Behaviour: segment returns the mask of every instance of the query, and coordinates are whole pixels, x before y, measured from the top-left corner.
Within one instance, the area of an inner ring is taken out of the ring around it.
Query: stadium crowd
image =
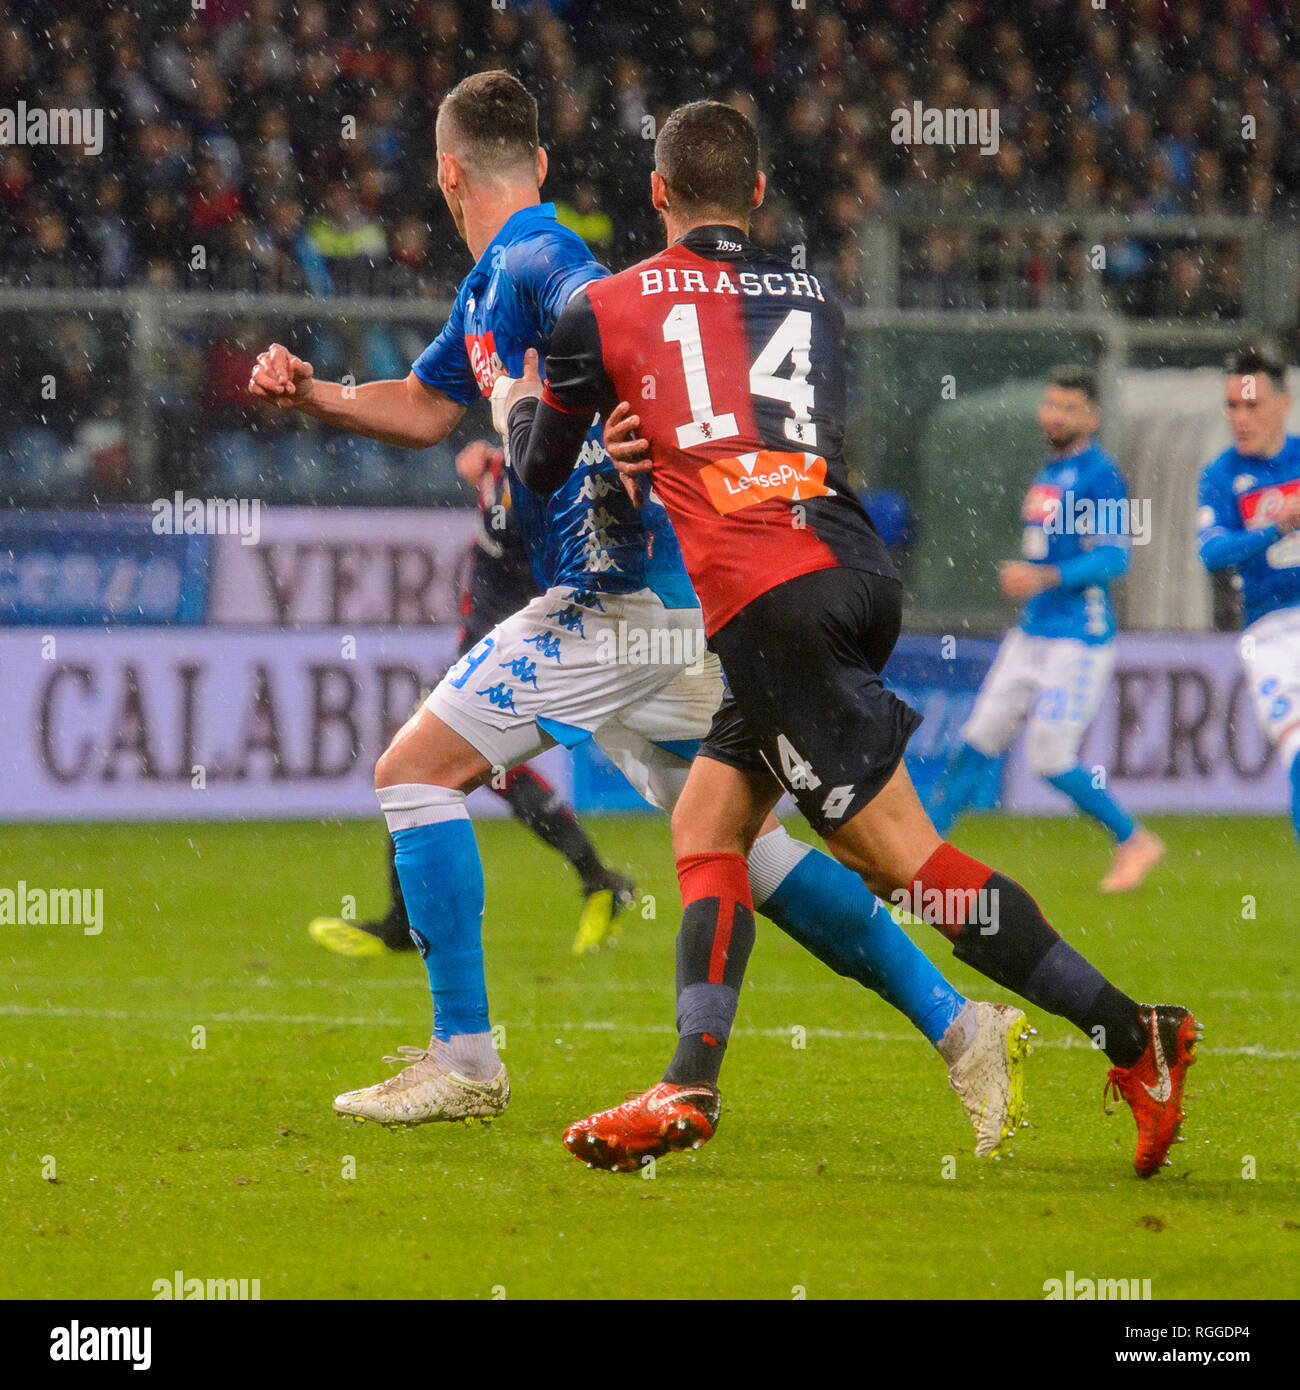
[[[798,244],[851,302],[861,295],[859,226],[887,210],[928,216],[936,210],[1282,214],[1300,201],[1300,6],[1287,0],[1223,0],[1214,6],[1141,0],[1108,10],[1082,0],[683,0],[670,21],[660,0],[326,0],[140,0],[104,9],[49,0],[0,0],[0,94],[41,106],[105,110],[105,149],[8,147],[0,150],[0,271],[8,284],[128,284],[405,294],[449,289],[464,263],[436,188],[432,117],[443,94],[469,70],[505,65],[538,93],[552,168],[545,192],[605,259],[620,266],[653,248],[657,231],[644,196],[654,125],[676,102],[707,93],[739,102],[759,120],[774,189],[758,231],[774,243]],[[1018,305],[1071,305],[1083,272],[1079,245],[1066,234],[975,231],[918,234],[904,258],[904,301],[928,307],[978,307],[1014,291]],[[1239,312],[1241,259],[1231,244],[1177,256],[1130,241],[1117,249],[1112,275],[1133,311],[1174,315]],[[997,108],[998,152],[891,142],[891,112],[919,101],[929,108]]]
[[[103,112],[102,145],[0,145],[0,288],[109,286],[380,295],[409,302],[448,296],[468,265],[437,187],[433,116],[443,95],[467,72],[501,65],[519,74],[538,96],[551,169],[543,193],[614,269],[655,250],[661,232],[646,195],[655,129],[674,104],[706,94],[740,104],[760,127],[770,187],[754,228],[760,242],[793,248],[851,304],[865,300],[874,220],[899,221],[898,301],[906,308],[1085,308],[1089,241],[1071,216],[1179,213],[1289,217],[1300,203],[1300,4],[1294,0],[1138,1],[1103,9],[1090,0],[559,0],[174,0],[97,7],[73,0],[0,0],[0,113],[26,107]],[[47,311],[27,304],[0,313],[0,500],[134,496],[149,478],[340,500],[427,500],[457,488],[448,458],[421,474],[393,452],[356,457],[293,420],[251,422],[243,386],[255,351],[272,337],[297,333],[326,377],[404,375],[430,325],[246,315],[159,323],[142,354],[123,315]],[[1243,311],[1242,240],[1119,231],[1106,236],[1105,299],[1124,313],[1188,319],[1235,318]],[[997,149],[894,142],[894,113],[917,102],[925,108],[997,110]]]

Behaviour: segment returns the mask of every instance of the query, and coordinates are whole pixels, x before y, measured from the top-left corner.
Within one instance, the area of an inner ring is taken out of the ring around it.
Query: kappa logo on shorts
[[[563,664],[560,656],[561,642],[560,637],[543,631],[531,637],[523,639],[524,645],[533,645],[537,650],[540,657],[553,660],[558,664]]]
[[[770,500],[798,501],[815,497],[836,495],[826,483],[827,465],[825,458],[811,453],[762,450],[706,464],[700,471],[711,501],[720,513],[725,514]]]
[[[510,713],[518,714],[513,699],[513,688],[499,681],[496,685],[475,692],[479,697],[486,696],[492,706],[505,710]]]
[[[504,661],[500,662],[499,666],[510,671],[514,677],[522,683],[531,684],[534,689],[538,689],[537,671],[536,662],[526,657],[520,656],[508,662]]]
[[[559,626],[570,632],[576,631],[579,637],[585,640],[585,629],[583,623],[583,610],[577,604],[571,603],[564,608],[553,610],[546,615],[548,619],[555,619]]]

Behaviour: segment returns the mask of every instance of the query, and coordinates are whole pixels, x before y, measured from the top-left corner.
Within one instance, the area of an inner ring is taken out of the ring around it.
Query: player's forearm
[[[1118,578],[1127,570],[1129,562],[1128,546],[1100,545],[1092,550],[1067,559],[1058,566],[1058,588],[1071,591],[1080,590]]]
[[[591,416],[561,412],[534,395],[520,400],[511,408],[508,420],[511,461],[522,482],[529,491],[541,496],[549,496],[559,489],[572,471],[582,447]]]
[[[1282,533],[1275,524],[1253,531],[1214,528],[1201,534],[1198,543],[1199,554],[1205,568],[1212,573],[1238,566],[1261,554],[1279,539]]]
[[[405,380],[386,380],[350,387],[330,382],[312,381],[310,396],[298,409],[302,413],[335,427],[387,444],[414,449],[430,447],[445,438],[458,416],[450,410],[440,412],[413,398]]]

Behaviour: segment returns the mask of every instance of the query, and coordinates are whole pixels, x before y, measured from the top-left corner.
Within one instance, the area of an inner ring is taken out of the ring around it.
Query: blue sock
[[[1129,839],[1137,828],[1135,822],[1106,789],[1094,786],[1092,777],[1079,765],[1063,773],[1046,779],[1053,786],[1065,794],[1085,813],[1098,821],[1121,843]]]
[[[463,793],[426,785],[405,784],[381,789],[378,795],[394,839],[396,867],[413,935],[425,963],[434,1004],[434,1038],[443,1041],[459,1035],[482,1035],[491,1033],[484,971],[482,933],[485,893],[483,869]]]
[[[759,837],[748,859],[755,911],[760,911],[835,972],[871,988],[908,1018],[932,1044],[936,1044],[966,1003],[899,926],[887,906],[871,894],[859,876],[828,855],[793,839],[782,829]]]
[[[1291,807],[1291,818],[1297,837],[1300,838],[1300,754],[1292,760],[1290,767]]]
[[[971,803],[998,760],[981,752],[968,743],[963,743],[950,761],[941,778],[937,792],[927,808],[930,818],[939,834],[945,836],[952,825]]]

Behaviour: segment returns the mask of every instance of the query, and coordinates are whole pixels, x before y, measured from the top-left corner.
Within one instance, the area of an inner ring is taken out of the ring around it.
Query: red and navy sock
[[[677,1026],[680,1040],[663,1079],[683,1086],[705,1082],[716,1084],[738,1003],[738,994],[756,935],[745,856],[733,853],[684,855],[676,861],[684,908],[676,950]]]
[[[1017,883],[944,842],[918,871],[912,890],[914,914],[939,927],[952,943],[956,957],[1045,1011],[1066,1018],[1090,1036],[1118,1067],[1133,1066],[1145,1048],[1145,1037],[1137,1018],[1138,1003],[1117,989],[1052,928],[1029,893]]]

